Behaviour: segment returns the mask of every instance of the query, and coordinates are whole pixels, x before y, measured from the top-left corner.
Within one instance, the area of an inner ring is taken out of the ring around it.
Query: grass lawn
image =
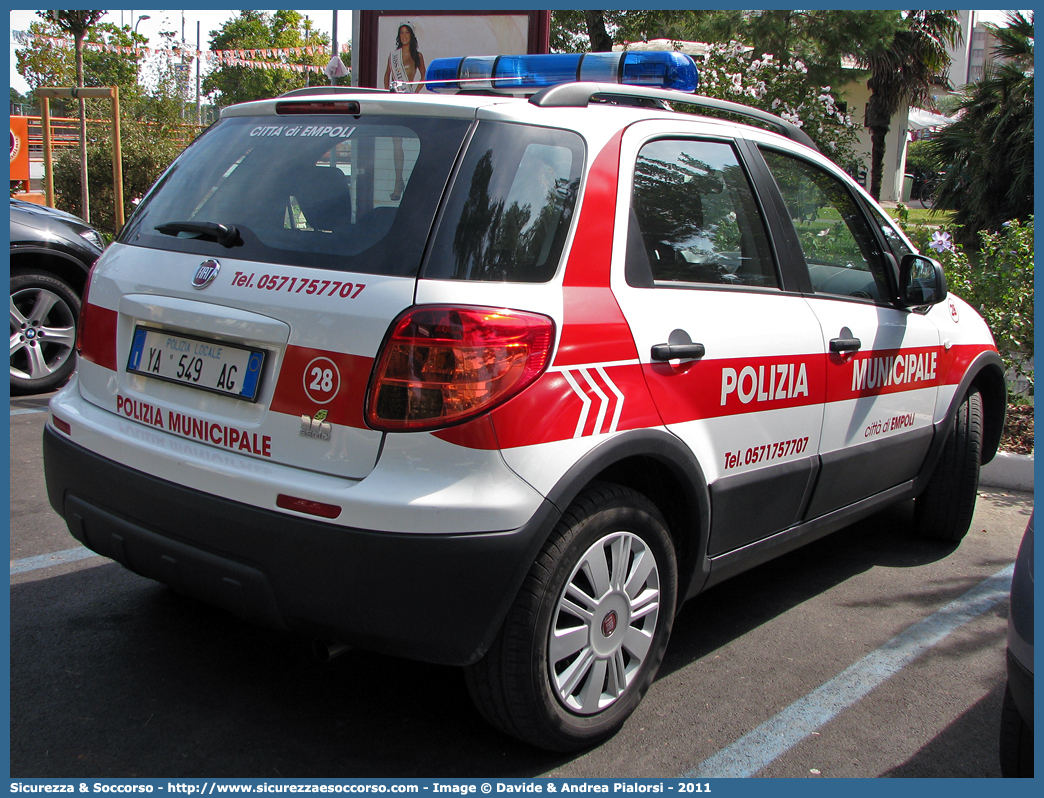
[[[936,211],[929,209],[916,208],[908,207],[908,224],[913,225],[923,224],[935,227],[940,227],[944,228],[952,226],[952,222],[953,212],[944,210]],[[889,207],[885,209],[893,219],[898,219],[899,215],[897,209],[893,207]]]

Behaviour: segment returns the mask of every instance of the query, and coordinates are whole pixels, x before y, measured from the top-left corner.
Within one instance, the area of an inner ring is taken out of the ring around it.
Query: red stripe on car
[[[563,285],[564,311],[562,332],[554,365],[563,366],[637,359],[637,352],[629,326],[610,288],[610,270],[622,135],[619,131],[595,158],[589,172],[580,215],[566,267]]]

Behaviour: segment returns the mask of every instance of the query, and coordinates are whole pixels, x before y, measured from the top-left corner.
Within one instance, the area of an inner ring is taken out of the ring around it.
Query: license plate
[[[135,330],[127,367],[129,372],[246,400],[252,402],[256,401],[265,355],[264,351],[228,345],[227,343],[178,335],[138,326]]]

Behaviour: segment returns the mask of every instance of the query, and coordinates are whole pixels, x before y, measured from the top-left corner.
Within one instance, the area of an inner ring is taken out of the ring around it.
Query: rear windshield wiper
[[[175,236],[182,232],[193,233],[202,238],[212,240],[225,247],[230,248],[241,242],[239,232],[234,225],[227,225],[211,222],[172,221],[159,225],[153,228],[162,234]]]

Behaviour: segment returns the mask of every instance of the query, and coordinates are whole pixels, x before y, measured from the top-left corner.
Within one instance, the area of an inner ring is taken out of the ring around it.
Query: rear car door
[[[941,363],[940,334],[936,325],[919,310],[898,307],[895,303],[896,264],[877,221],[869,218],[851,186],[823,166],[794,153],[763,146],[761,150],[795,231],[792,255],[809,276],[808,303],[821,324],[826,367],[826,396],[821,447],[821,471],[807,515],[813,518],[910,480],[917,474],[931,441]]]
[[[727,552],[797,523],[815,475],[825,391],[822,338],[816,317],[802,295],[788,290],[777,266],[770,228],[743,162],[742,147],[730,139],[677,134],[678,126],[649,123],[632,126],[623,139],[621,185],[616,230],[627,230],[615,246],[626,267],[614,271],[614,291],[631,328],[648,385],[665,426],[685,442],[698,459],[710,489],[713,505],[710,555]]]

